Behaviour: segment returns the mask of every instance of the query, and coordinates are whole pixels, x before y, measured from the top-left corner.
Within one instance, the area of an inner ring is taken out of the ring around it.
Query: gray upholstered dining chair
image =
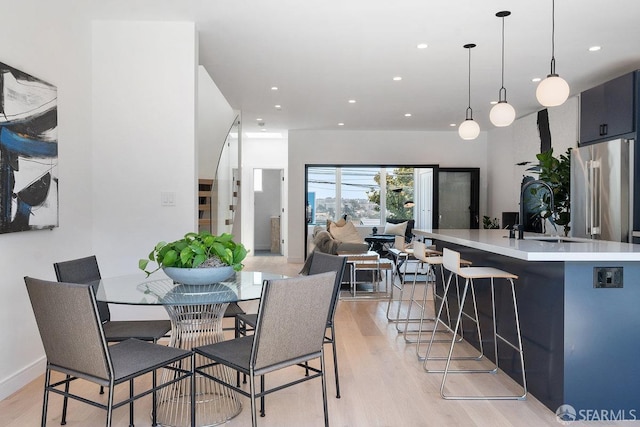
[[[307,275],[311,275],[333,271],[337,272],[334,287],[334,292],[331,303],[331,307],[327,321],[327,333],[324,338],[324,344],[332,344],[332,349],[336,388],[336,397],[340,398],[339,374],[337,352],[334,317],[337,306],[342,278],[346,267],[347,258],[343,256],[332,255],[319,252],[313,252]],[[257,314],[253,313],[241,314],[236,316],[236,336],[242,336],[255,327],[257,320]],[[261,413],[264,416],[264,407]]]
[[[25,282],[47,359],[41,425],[46,426],[48,399],[51,392],[64,396],[62,424],[66,424],[67,399],[71,398],[107,410],[106,427],[111,426],[113,410],[129,403],[130,426],[134,426],[134,400],[149,394],[153,394],[152,425],[156,425],[156,391],[171,384],[191,377],[191,371],[180,368],[182,361],[193,356],[193,352],[134,339],[130,339],[108,346],[98,310],[94,291],[91,285],[55,282],[25,277]],[[93,400],[70,392],[70,383],[79,378],[93,382],[108,388],[107,402]],[[150,372],[153,377],[151,388],[134,395],[134,379]],[[114,403],[114,387],[122,383],[129,383],[129,398]],[[156,370],[164,368],[174,371],[158,386]],[[65,379],[52,383],[51,376],[53,370],[66,375]]]
[[[195,348],[196,361],[192,368],[193,375],[200,375],[228,387],[251,399],[252,426],[257,426],[256,405],[256,398],[263,399],[265,395],[320,376],[322,384],[323,403],[325,426],[328,426],[328,415],[323,344],[328,317],[330,313],[334,292],[336,272],[329,272],[320,274],[268,281],[263,286],[254,334]],[[255,377],[263,379],[265,374],[288,367],[305,363],[316,359],[320,360],[320,368],[308,367],[312,373],[265,391],[262,380],[260,390],[256,392]],[[207,367],[221,364],[249,376],[249,392],[236,385],[207,373]],[[195,418],[195,405],[192,405],[192,419]]]

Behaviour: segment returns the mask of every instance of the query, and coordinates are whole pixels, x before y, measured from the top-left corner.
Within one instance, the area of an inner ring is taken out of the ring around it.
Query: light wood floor
[[[526,401],[450,401],[441,399],[439,393],[441,375],[424,372],[415,355],[415,346],[405,342],[385,316],[386,302],[369,300],[365,301],[340,301],[336,317],[342,399],[336,399],[334,378],[330,350],[327,345],[327,385],[331,426],[359,427],[382,426],[414,427],[425,426],[532,426],[560,426],[553,413],[530,395]],[[320,382],[315,380],[278,392],[267,397],[267,416],[259,419],[259,425],[284,427],[319,426],[323,424]],[[40,377],[0,403],[0,426],[7,427],[37,426],[40,422],[43,377]],[[464,392],[472,392],[479,386],[488,387],[496,394],[515,385],[511,380],[502,375],[459,375],[451,375],[451,387]],[[104,411],[73,401],[69,406],[67,426],[104,426]],[[302,266],[297,264],[286,264],[283,257],[250,257],[245,262],[246,268],[295,275]],[[136,402],[136,426],[148,426],[151,398],[146,397]],[[48,425],[60,425],[61,399],[53,395],[49,402]],[[230,427],[250,425],[249,401],[243,398],[244,411],[226,424]],[[570,426],[639,426],[640,422],[572,422]],[[74,391],[87,394],[94,398],[98,395],[98,388],[93,384],[79,381],[74,384]],[[116,410],[114,426],[128,426],[128,410],[124,407]],[[295,368],[283,373],[272,374],[266,378],[271,385],[281,378],[299,374],[299,370]]]

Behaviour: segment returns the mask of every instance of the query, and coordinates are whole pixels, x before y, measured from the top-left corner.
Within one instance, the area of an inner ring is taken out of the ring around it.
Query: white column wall
[[[93,158],[94,228],[93,235],[95,252],[104,268],[103,276],[137,272],[137,259],[145,256],[160,240],[171,241],[196,228],[196,135],[195,118],[196,96],[196,36],[194,23],[96,21],[93,25]],[[175,206],[161,207],[161,192],[175,192]]]
[[[305,164],[384,164],[403,165],[438,164],[442,167],[480,167],[480,211],[484,212],[486,204],[487,184],[487,136],[485,131],[474,141],[462,141],[456,132],[348,131],[289,131],[289,142],[288,217],[288,244],[285,240],[289,262],[304,262],[305,203],[304,184]]]

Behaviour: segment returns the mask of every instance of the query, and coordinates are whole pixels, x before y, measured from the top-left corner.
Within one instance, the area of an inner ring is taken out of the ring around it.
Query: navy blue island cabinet
[[[439,250],[449,248],[458,251],[475,266],[492,266],[518,275],[516,289],[523,341],[526,375],[529,392],[555,413],[563,405],[571,405],[578,420],[626,419],[631,420],[640,419],[640,245],[569,238],[552,238],[527,233],[524,240],[508,239],[508,230],[413,230],[416,237],[433,241]],[[494,360],[490,318],[490,289],[487,281],[478,281],[475,286],[484,347],[488,357]],[[521,381],[517,353],[507,345],[498,345],[499,366],[516,381]],[[497,313],[510,310],[508,286],[496,286]],[[513,336],[516,327],[510,322],[498,322],[498,333],[504,336]],[[464,339],[477,346],[477,335],[470,324],[464,331]],[[603,271],[615,271],[618,275],[612,283],[597,274]]]

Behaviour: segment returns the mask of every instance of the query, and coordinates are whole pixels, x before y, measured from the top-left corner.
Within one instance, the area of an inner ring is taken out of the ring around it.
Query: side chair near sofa
[[[325,427],[329,425],[327,404],[323,342],[334,293],[336,272],[329,272],[320,274],[268,281],[263,286],[254,334],[195,348],[195,362],[192,366],[192,375],[199,375],[221,384],[245,396],[250,398],[252,423],[253,427],[257,426],[256,405],[256,397],[262,400],[265,395],[317,377],[321,378]],[[265,374],[288,367],[305,363],[315,359],[320,359],[320,368],[307,366],[314,373],[267,390],[264,389],[263,379]],[[208,374],[206,368],[220,364],[229,367],[249,377],[249,392],[228,381]],[[255,377],[261,377],[260,392],[256,391]],[[192,384],[192,395],[195,395],[195,380]],[[195,419],[195,409],[192,404],[192,419]]]
[[[41,426],[46,426],[48,399],[50,391],[64,396],[62,424],[66,424],[67,400],[71,398],[107,410],[106,427],[112,426],[113,410],[129,403],[129,425],[134,426],[134,400],[149,394],[153,395],[151,426],[156,424],[156,391],[162,388],[192,376],[191,371],[179,368],[184,360],[193,357],[193,352],[134,339],[130,339],[108,346],[102,323],[100,319],[94,290],[90,285],[54,282],[25,277],[25,282],[47,358]],[[79,378],[92,382],[108,388],[107,404],[74,394],[69,391],[70,383]],[[152,374],[152,388],[134,395],[134,379],[148,373]],[[114,404],[114,387],[122,383],[129,383],[129,397]],[[156,371],[161,368],[171,369],[174,373],[167,382],[158,385]],[[66,375],[65,379],[51,383],[52,370]]]

